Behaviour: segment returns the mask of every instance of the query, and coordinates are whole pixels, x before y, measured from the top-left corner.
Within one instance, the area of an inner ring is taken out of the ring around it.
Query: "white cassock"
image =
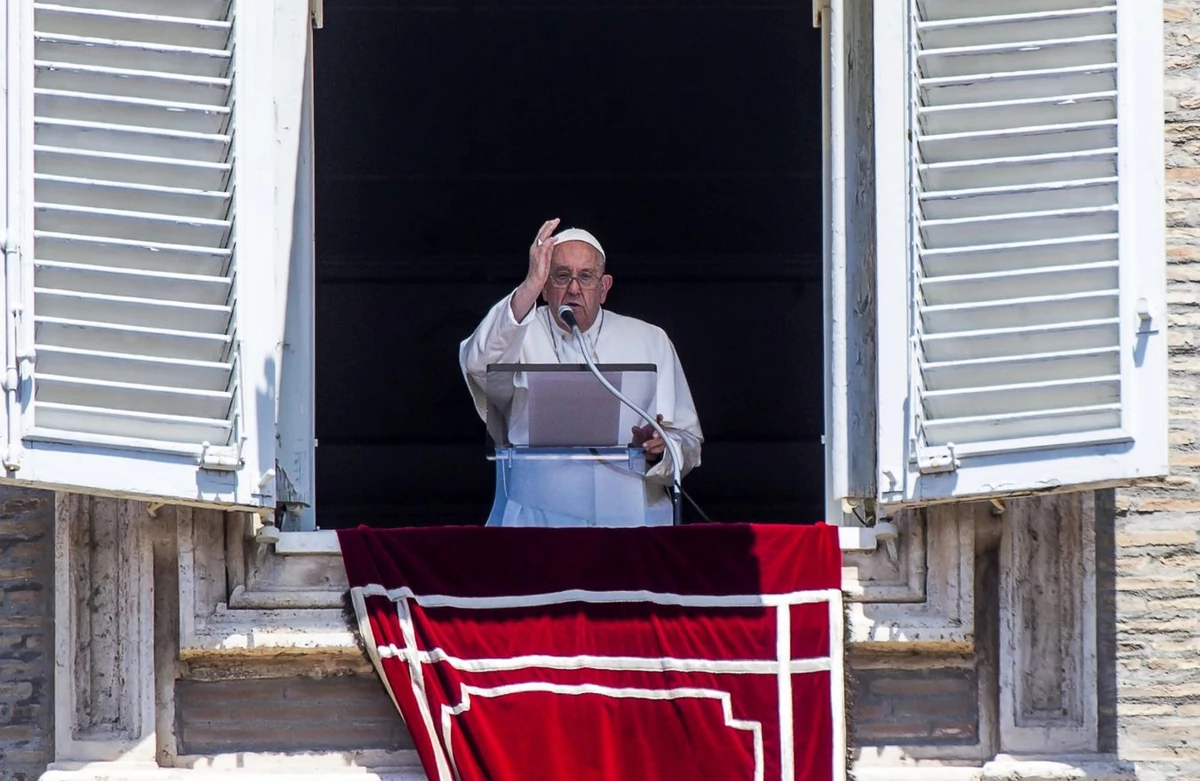
[[[516,462],[503,480],[500,467],[497,471],[497,499],[488,522],[489,526],[613,526],[671,525],[673,517],[668,488],[673,480],[670,449],[644,476],[605,463],[585,462],[554,463],[531,461]],[[703,437],[688,384],[674,348],[666,333],[659,327],[601,309],[593,325],[582,335],[595,363],[654,364],[657,368],[656,408],[646,411],[663,415],[663,427],[680,449],[683,475],[699,464]],[[492,308],[471,336],[460,344],[460,364],[480,417],[487,423],[486,366],[501,363],[584,364],[577,338],[557,325],[546,306],[537,307],[518,323],[511,310],[511,293]]]

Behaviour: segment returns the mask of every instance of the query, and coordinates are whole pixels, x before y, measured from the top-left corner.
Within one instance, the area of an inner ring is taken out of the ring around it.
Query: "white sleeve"
[[[697,413],[683,369],[673,345],[665,333],[660,331],[660,352],[657,395],[658,413],[664,416],[664,431],[678,446],[682,459],[681,476],[685,476],[694,468],[700,465],[703,436]],[[673,479],[672,453],[668,447],[659,462],[647,471],[647,480],[669,486]]]
[[[683,465],[681,476],[686,476],[690,471],[701,463],[701,451],[702,439],[688,431],[664,426],[665,433],[678,445],[682,457]],[[647,481],[670,486],[673,480],[673,473],[671,449],[664,449],[663,457],[647,471]]]
[[[529,326],[534,322],[537,306],[533,307],[523,320],[517,321],[513,314],[511,304],[512,292],[490,310],[472,334],[460,344],[459,360],[461,369],[475,403],[477,412],[483,421],[487,419],[487,405],[485,393],[486,369],[489,364],[519,362],[521,347]]]

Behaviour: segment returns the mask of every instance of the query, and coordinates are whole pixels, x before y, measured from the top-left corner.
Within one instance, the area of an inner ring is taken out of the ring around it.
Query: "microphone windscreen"
[[[564,305],[559,308],[558,313],[559,319],[569,327],[574,328],[578,326],[577,320],[573,310],[569,305]]]

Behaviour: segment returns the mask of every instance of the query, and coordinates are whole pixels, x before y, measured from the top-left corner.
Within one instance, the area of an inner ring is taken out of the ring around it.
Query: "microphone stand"
[[[580,346],[580,350],[589,369],[602,386],[654,428],[662,439],[670,454],[672,469],[671,497],[673,516],[673,525],[681,525],[681,481],[682,457],[677,443],[667,436],[666,432],[656,419],[629,399],[611,384],[598,369],[586,346],[574,312],[569,306],[563,305],[558,310],[559,319],[570,327]]]

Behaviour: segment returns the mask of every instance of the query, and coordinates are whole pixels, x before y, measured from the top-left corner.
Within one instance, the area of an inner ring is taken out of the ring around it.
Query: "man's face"
[[[594,322],[612,284],[612,278],[604,273],[602,258],[594,248],[582,241],[571,241],[554,247],[549,277],[543,291],[543,296],[556,320],[559,307],[564,304],[571,307],[582,330],[586,331]]]

